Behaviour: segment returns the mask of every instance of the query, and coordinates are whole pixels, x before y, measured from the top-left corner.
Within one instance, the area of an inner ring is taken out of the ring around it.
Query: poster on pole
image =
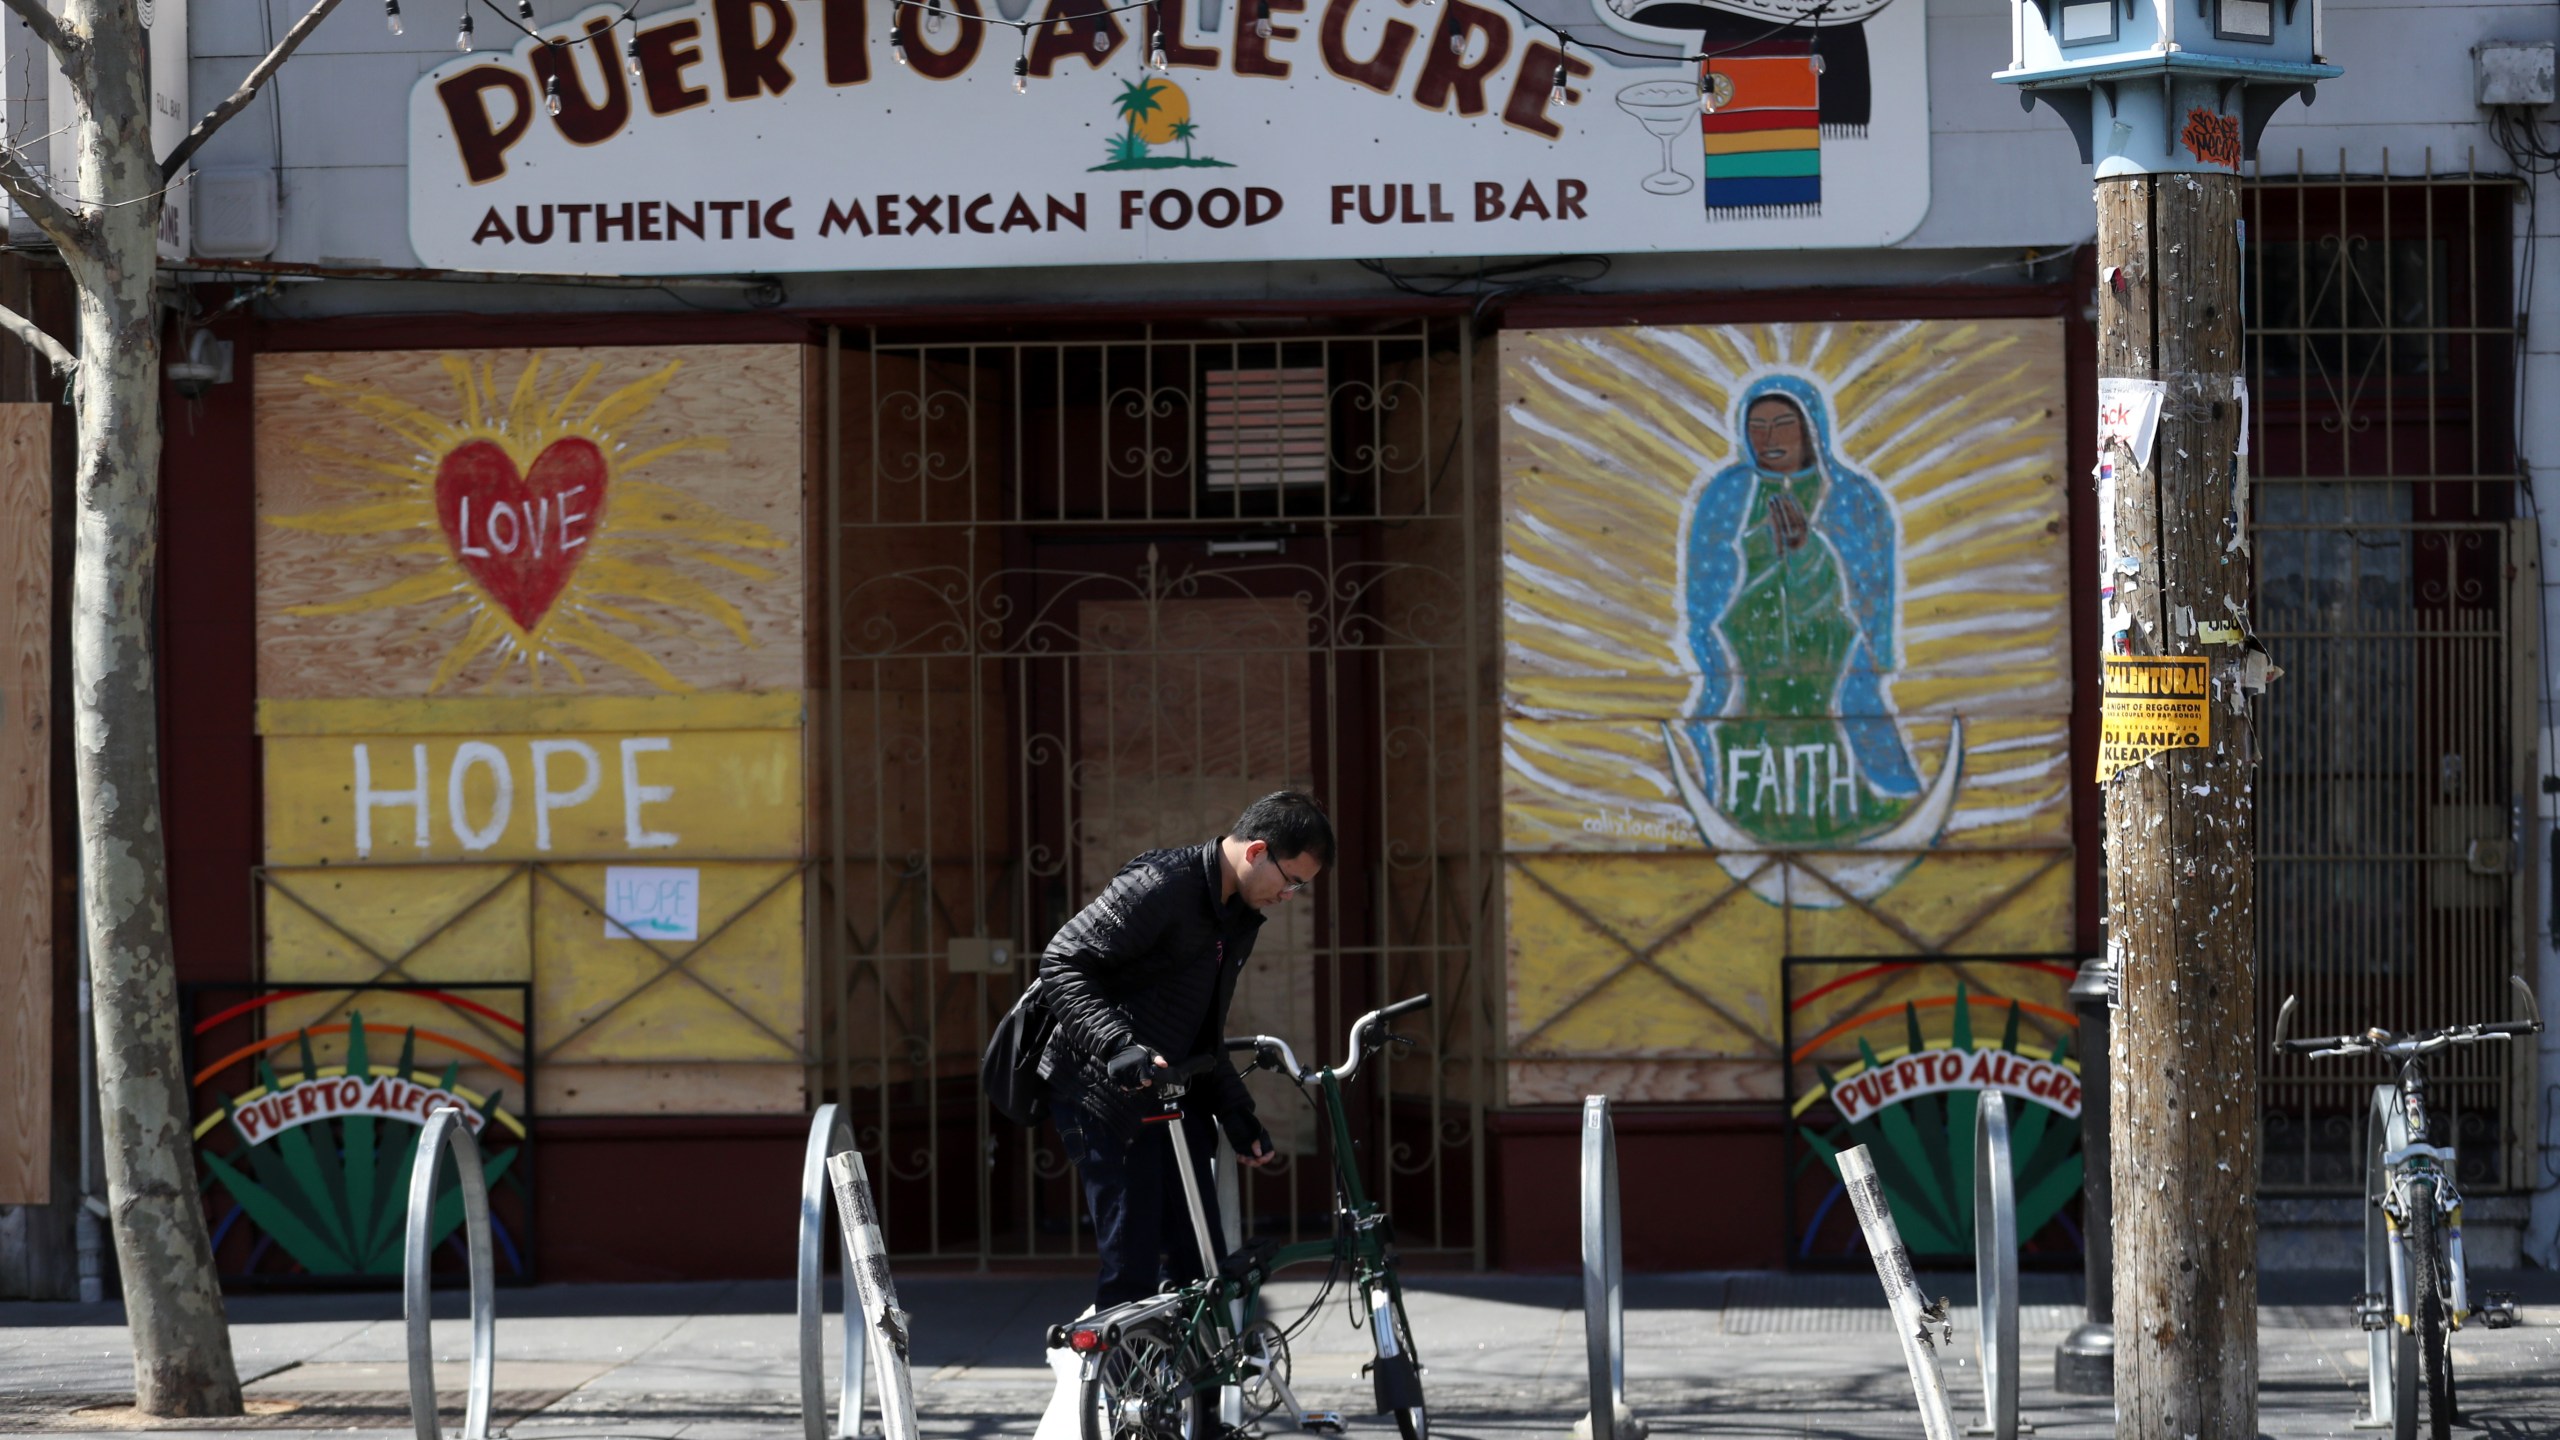
[[[2104,657],[2100,751],[2096,779],[2103,783],[2119,771],[2167,749],[2203,747],[2211,743],[2209,659],[2201,656],[2143,657]]]

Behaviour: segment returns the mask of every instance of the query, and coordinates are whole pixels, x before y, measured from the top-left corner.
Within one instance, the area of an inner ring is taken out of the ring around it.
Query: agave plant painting
[[[2018,1236],[2028,1251],[2077,1252],[2079,1239],[2066,1208],[2082,1186],[2081,1083],[2064,1028],[2040,1055],[2020,1041],[2023,1010],[2068,1023],[2072,1016],[2032,1002],[1979,995],[1960,982],[1952,999],[1906,1000],[1899,1006],[1903,1044],[1878,1046],[1874,1033],[1855,1036],[1857,1060],[1837,1067],[1813,1064],[1819,1084],[1796,1101],[1796,1133],[1805,1150],[1795,1167],[1797,1180],[1819,1162],[1831,1180],[1794,1242],[1800,1256],[1844,1235],[1824,1224],[1839,1210],[1838,1159],[1840,1151],[1863,1143],[1877,1166],[1901,1237],[1915,1257],[1964,1257],[1973,1251],[1974,1153],[1978,1112],[1984,1093],[2002,1094],[2011,1105],[2010,1141]],[[1923,1007],[1948,1011],[1948,1034],[1937,1040],[1923,1033]],[[1976,1033],[1975,1010],[2001,1017],[1997,1041]],[[1853,1225],[1844,1230],[1848,1245],[1857,1245]]]
[[[524,1123],[506,1108],[503,1089],[480,1093],[463,1085],[461,1060],[422,1065],[417,1053],[421,1036],[519,1077],[516,1067],[433,1031],[366,1024],[358,1012],[341,1024],[307,1025],[260,1042],[252,1055],[235,1052],[198,1073],[198,1083],[245,1063],[253,1083],[235,1092],[215,1087],[195,1130],[219,1253],[241,1257],[246,1239],[245,1257],[225,1269],[266,1277],[295,1272],[312,1277],[392,1277],[402,1269],[411,1176],[425,1119],[437,1108],[456,1107],[479,1145],[492,1194],[524,1199]],[[493,1207],[493,1236],[502,1273],[527,1274],[527,1256],[505,1212],[527,1213],[519,1203]],[[441,1248],[462,1223],[461,1192],[448,1171],[432,1212],[430,1244]],[[329,1061],[314,1052],[314,1035],[344,1034],[343,1054]],[[374,1038],[398,1036],[397,1058],[376,1061]]]

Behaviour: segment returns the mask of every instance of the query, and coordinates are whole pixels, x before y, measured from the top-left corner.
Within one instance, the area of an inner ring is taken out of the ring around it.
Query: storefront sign
[[[1382,0],[1270,0],[1249,18],[1233,0],[1176,0],[1116,14],[1086,0],[1025,0],[1045,8],[986,11],[979,0],[900,8],[891,0],[698,0],[625,24],[621,6],[598,6],[513,48],[457,56],[420,79],[410,100],[410,233],[424,265],[490,271],[640,274],[1884,245],[1910,233],[1928,209],[1928,120],[1921,7],[1835,0],[1815,28],[1774,30],[1764,0],[1546,0],[1531,7],[1559,29],[1654,59],[1583,51],[1499,4],[1409,8]],[[1152,22],[1162,32],[1167,69],[1148,66]]]
[[[1920,1096],[1956,1090],[1996,1090],[2046,1107],[2071,1118],[2080,1114],[2081,1085],[2076,1075],[2057,1062],[2000,1051],[1937,1048],[1906,1055],[1856,1077],[1835,1082],[1829,1095],[1844,1120],[1854,1125],[1884,1107]]]
[[[254,1146],[280,1134],[318,1121],[367,1116],[422,1126],[436,1107],[453,1106],[460,1110],[463,1124],[476,1136],[487,1121],[477,1106],[451,1090],[387,1074],[366,1078],[340,1073],[297,1081],[257,1098],[235,1102],[230,1117],[244,1139]]]
[[[2120,770],[2163,750],[2200,747],[2211,743],[2208,659],[2204,657],[2110,657],[2104,658],[2101,747],[2096,778],[2103,783]]]

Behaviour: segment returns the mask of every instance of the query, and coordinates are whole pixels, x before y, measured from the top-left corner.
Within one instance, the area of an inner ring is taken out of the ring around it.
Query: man
[[[1039,1067],[1052,1088],[1054,1123],[1080,1175],[1101,1254],[1097,1310],[1154,1294],[1163,1280],[1188,1281],[1202,1272],[1167,1128],[1143,1123],[1161,1108],[1149,1093],[1159,1071],[1204,1054],[1220,1057],[1191,1086],[1181,1110],[1213,1242],[1220,1232],[1215,1190],[1206,1183],[1216,1121],[1244,1164],[1259,1168],[1277,1158],[1242,1081],[1220,1048],[1234,987],[1268,909],[1302,893],[1335,858],[1335,839],[1323,811],[1304,794],[1283,790],[1252,803],[1225,836],[1202,845],[1144,853],[1126,864],[1104,892],[1060,929],[1045,951],[1039,971],[1055,1026]]]

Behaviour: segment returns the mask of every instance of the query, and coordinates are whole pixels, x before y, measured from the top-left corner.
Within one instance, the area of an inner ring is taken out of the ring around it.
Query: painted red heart
[[[436,481],[437,514],[455,557],[478,585],[528,633],[540,623],[578,565],[602,519],[607,478],[605,460],[596,444],[578,436],[553,441],[522,474],[503,447],[488,439],[473,440],[449,452],[439,464]]]

